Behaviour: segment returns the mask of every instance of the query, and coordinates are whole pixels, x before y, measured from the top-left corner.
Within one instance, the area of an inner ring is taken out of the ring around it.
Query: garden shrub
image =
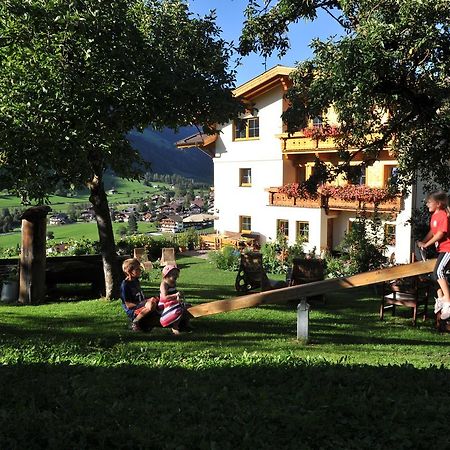
[[[189,250],[193,250],[199,247],[200,238],[198,232],[195,228],[191,227],[185,231],[177,234],[175,238],[176,241],[179,246],[188,248]]]
[[[354,223],[350,231],[346,233],[343,239],[337,248],[338,256],[326,255],[326,268],[328,277],[332,278],[349,276],[379,268],[386,264],[387,259],[384,253],[386,246],[382,238],[380,239],[380,231],[381,223],[377,220],[368,221],[364,216],[360,216]]]
[[[146,248],[148,253],[148,259],[155,260],[161,257],[162,248],[170,247],[174,247],[174,240],[163,237],[156,239],[144,234],[135,234],[137,235],[126,236],[116,243],[117,253],[125,255],[132,255],[134,248]]]
[[[0,251],[0,256],[3,258],[11,258],[19,256],[21,251],[20,244],[17,244],[16,246],[1,248]]]
[[[74,256],[85,255],[100,254],[100,245],[99,241],[94,241],[86,238],[78,240],[72,239],[65,242],[67,249],[62,251],[58,252],[53,251],[52,256]],[[47,241],[47,249],[52,249],[58,244],[54,241]]]
[[[292,266],[293,259],[296,258],[305,256],[304,248],[304,241],[302,238],[298,238],[295,244],[289,246],[286,238],[283,234],[279,234],[275,242],[267,242],[262,246],[261,251],[263,258],[263,266],[265,271],[271,273],[286,273],[288,269]]]
[[[223,270],[236,271],[239,269],[240,259],[240,252],[232,246],[224,246],[221,250],[217,251],[212,251],[208,253],[208,260],[217,268]]]

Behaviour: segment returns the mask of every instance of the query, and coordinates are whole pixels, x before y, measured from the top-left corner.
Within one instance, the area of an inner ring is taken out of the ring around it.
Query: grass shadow
[[[442,420],[450,414],[450,379],[448,370],[436,368],[416,369],[410,366],[393,366],[383,367],[334,365],[326,363],[286,359],[277,362],[256,360],[243,356],[238,366],[229,366],[225,357],[211,364],[206,354],[204,358],[187,360],[188,367],[150,367],[141,363],[136,366],[124,364],[118,367],[88,367],[64,364],[44,364],[4,366],[0,370],[0,396],[2,400],[0,420],[0,439],[3,448],[110,448],[126,448],[273,449],[315,449],[356,448],[361,449],[448,448],[448,437],[442,428]]]

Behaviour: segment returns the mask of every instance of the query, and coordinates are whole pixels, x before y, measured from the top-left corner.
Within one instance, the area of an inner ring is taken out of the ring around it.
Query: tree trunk
[[[89,199],[93,206],[96,218],[102,257],[105,280],[105,295],[107,299],[120,298],[119,285],[119,278],[118,267],[116,263],[116,257],[114,237],[111,218],[109,208],[107,197],[104,188],[103,180],[101,175],[95,175],[88,185],[90,191],[90,195]]]

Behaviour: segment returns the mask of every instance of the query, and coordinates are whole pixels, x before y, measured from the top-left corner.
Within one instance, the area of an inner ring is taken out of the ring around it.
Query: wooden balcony
[[[309,208],[325,208],[325,210],[333,210],[356,211],[364,206],[367,211],[374,211],[375,207],[374,203],[367,203],[363,205],[362,202],[356,201],[345,201],[329,197],[319,196],[315,199],[307,199],[290,197],[286,194],[279,192],[279,188],[275,187],[268,188],[269,196],[269,206],[277,206]],[[395,197],[395,198],[379,203],[377,208],[379,212],[387,212],[398,213],[401,208],[401,197]]]
[[[272,187],[268,189],[269,195],[269,206],[286,206],[291,207],[314,208],[320,208],[322,205],[322,200],[320,196],[315,199],[306,199],[293,197],[289,197],[288,195],[279,192],[279,188],[272,188]]]
[[[324,206],[329,210],[340,210],[355,211],[362,208],[364,206],[367,211],[374,211],[375,207],[374,203],[367,203],[363,205],[363,203],[358,201],[345,201],[338,199],[332,198],[330,197],[324,202]],[[377,207],[379,212],[391,212],[398,213],[401,208],[401,197],[396,197],[379,203]]]
[[[282,153],[308,153],[320,151],[337,151],[336,143],[332,137],[327,138],[323,140],[322,139],[318,140],[303,136],[294,136],[290,137],[281,137],[282,143]]]

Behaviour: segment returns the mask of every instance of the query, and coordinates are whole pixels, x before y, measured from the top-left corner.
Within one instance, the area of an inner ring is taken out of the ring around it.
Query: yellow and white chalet
[[[215,202],[216,214],[215,228],[220,234],[226,231],[259,233],[262,243],[268,240],[275,240],[278,232],[283,232],[292,245],[300,234],[306,239],[306,250],[315,249],[317,254],[326,249],[333,249],[338,245],[356,217],[359,201],[344,201],[330,197],[325,208],[320,196],[317,200],[293,198],[278,191],[284,185],[305,181],[311,174],[316,156],[328,164],[338,165],[338,157],[336,145],[332,136],[322,139],[315,139],[313,134],[303,132],[288,136],[280,116],[288,105],[284,96],[291,83],[289,76],[293,68],[281,66],[276,66],[235,89],[234,95],[254,104],[254,112],[242,116],[240,120],[221,125],[219,134],[204,141],[198,134],[176,144],[180,147],[198,146],[213,157]],[[384,231],[389,242],[388,255],[395,251],[395,258],[398,263],[410,262],[413,244],[409,220],[417,202],[416,188],[412,188],[410,195],[379,203],[378,210],[384,214]],[[397,162],[386,149],[382,152],[380,160],[366,169],[361,175],[359,183],[378,188],[384,188],[395,171]],[[327,123],[338,125],[333,111],[327,111]],[[321,117],[310,123],[310,130],[321,126]],[[338,179],[335,184],[343,185],[347,183],[344,179]],[[373,204],[366,204],[366,210],[373,210]]]

